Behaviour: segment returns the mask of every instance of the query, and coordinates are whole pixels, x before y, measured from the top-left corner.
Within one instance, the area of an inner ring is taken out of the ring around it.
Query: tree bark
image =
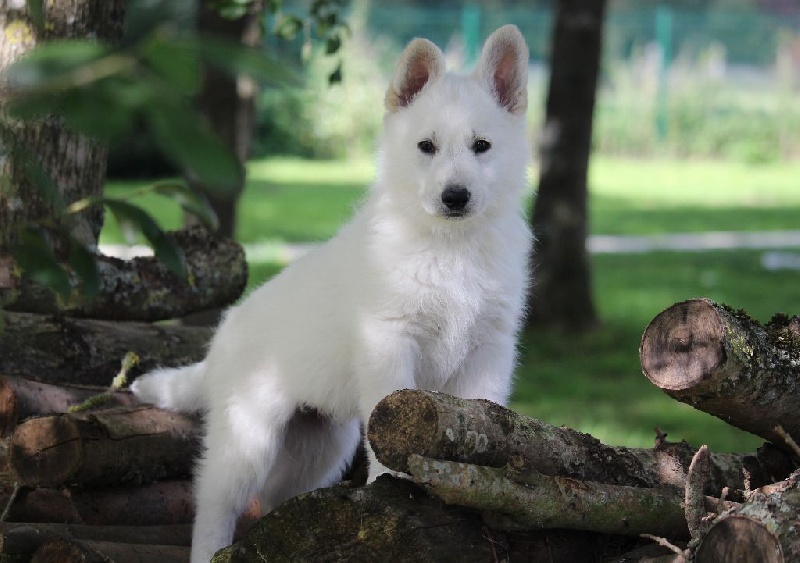
[[[125,526],[157,526],[183,524],[190,524],[195,516],[191,481],[179,481],[164,481],[137,486],[124,486],[96,489],[57,489],[49,488],[23,489],[12,504],[9,516],[11,522],[30,522]],[[9,498],[8,485],[2,497],[4,506]]]
[[[671,397],[714,415],[731,424],[765,438],[777,446],[789,450],[785,440],[775,429],[779,425],[796,440],[800,435],[800,418],[797,407],[800,402],[800,331],[792,328],[799,321],[778,315],[764,327],[741,311],[737,312],[707,299],[694,299],[673,305],[654,318],[644,332],[639,354],[645,375]]]
[[[239,543],[217,552],[212,563],[251,563],[267,561],[271,563],[373,563],[377,561],[390,561],[394,563],[438,563],[449,560],[467,563],[506,560],[556,562],[594,561],[621,552],[630,547],[628,541],[579,531],[534,531],[519,534],[495,531],[487,527],[475,512],[442,505],[441,501],[431,498],[421,489],[408,481],[382,476],[375,482],[363,488],[352,489],[342,485],[305,494],[288,501],[257,522]]]
[[[367,436],[379,460],[389,468],[408,473],[407,457],[414,453],[430,458],[497,467],[521,463],[527,468],[552,476],[556,475],[601,483],[641,487],[672,486],[683,489],[686,473],[695,450],[687,444],[667,444],[651,449],[642,449],[606,446],[592,436],[564,427],[555,427],[512,411],[489,401],[460,399],[439,393],[405,389],[391,394],[378,404],[370,417]],[[744,486],[741,473],[742,456],[729,454],[711,454],[711,478],[705,494],[718,496],[724,486],[740,489]]]
[[[204,69],[204,81],[196,100],[198,108],[210,123],[213,129],[226,145],[234,151],[244,166],[249,154],[255,122],[255,101],[257,93],[257,86],[254,81],[244,76],[236,77],[207,64]],[[261,37],[259,15],[263,9],[262,1],[253,2],[246,14],[236,19],[222,17],[215,7],[201,1],[198,5],[197,33],[221,37],[253,47],[259,44]],[[237,214],[236,209],[244,184],[228,196],[222,198],[193,178],[186,178],[189,185],[199,191],[206,194],[220,221],[219,231],[224,237],[235,238]]]
[[[637,535],[647,533],[671,538],[688,539],[689,534],[679,491],[669,488],[658,489],[609,485],[557,476],[547,476],[537,472],[521,472],[432,459],[413,454],[409,459],[409,469],[413,479],[447,503],[487,511],[497,512],[510,516],[515,523],[531,529],[547,529],[560,528],[586,530],[604,533]]]
[[[211,65],[206,65],[204,69],[204,81],[196,99],[198,108],[220,138],[237,156],[244,167],[250,152],[255,124],[258,87],[255,81],[246,76],[233,76]],[[263,2],[257,1],[251,3],[246,14],[236,19],[224,18],[215,7],[204,1],[198,1],[197,33],[221,37],[252,47],[259,45],[261,38],[260,18],[263,11]],[[236,238],[239,199],[244,188],[244,174],[242,180],[236,189],[223,196],[192,177],[185,178],[189,186],[206,195],[219,220],[219,232],[223,237]],[[214,326],[218,324],[222,311],[217,307],[191,315],[184,319],[185,324],[204,326]],[[195,220],[189,215],[184,221],[191,223]]]
[[[703,538],[695,553],[696,563],[713,563],[731,561],[739,563],[786,563],[800,561],[800,495],[800,472],[796,472],[793,476],[781,483],[765,487],[757,491],[741,506],[727,511],[718,517]]]
[[[188,274],[184,280],[175,275],[156,257],[140,257],[127,261],[99,255],[97,262],[101,280],[101,291],[97,297],[91,298],[78,294],[66,299],[60,298],[51,290],[24,277],[13,277],[9,289],[5,291],[0,283],[0,301],[5,300],[7,310],[44,314],[57,313],[70,316],[107,320],[142,321],[155,321],[181,317],[211,308],[228,306],[241,296],[247,281],[248,270],[243,248],[233,240],[220,238],[199,226],[168,234],[183,250]]]
[[[9,467],[21,485],[55,487],[71,484],[93,487],[130,483],[136,484],[167,478],[188,477],[197,447],[197,424],[192,419],[152,407],[138,407],[106,410],[84,414],[51,416],[26,420],[15,429],[10,440],[8,458]]]
[[[45,543],[32,556],[31,563],[156,563],[185,563],[189,557],[189,548],[181,546],[144,545],[62,539]]]
[[[546,105],[546,121],[541,141],[539,186],[532,213],[533,230],[538,240],[533,268],[533,289],[530,299],[528,326],[555,326],[575,330],[591,328],[597,321],[592,292],[591,268],[586,248],[587,226],[587,172],[591,148],[592,122],[602,42],[606,0],[559,0],[556,5],[555,24],[552,45],[550,81]]]
[[[63,200],[68,203],[90,196],[100,195],[103,189],[107,154],[105,145],[66,130],[59,119],[53,117],[41,121],[15,125],[13,143],[11,139],[3,139],[12,145],[3,148],[7,157],[0,160],[0,257],[7,255],[18,239],[20,226],[41,221],[63,221],[52,202],[41,193],[30,173],[31,166],[40,165],[54,182]],[[41,41],[53,39],[97,37],[100,41],[114,42],[121,37],[125,3],[123,0],[111,0],[100,2],[89,0],[76,0],[69,2],[43,2],[45,24],[40,32],[36,29],[27,13],[25,3],[0,0],[0,26],[4,29],[0,46],[0,73]],[[103,209],[93,206],[75,215],[68,226],[76,237],[85,244],[95,244],[103,222]],[[23,149],[29,156],[22,156],[17,149]],[[26,162],[32,155],[36,162]]]
[[[46,415],[66,413],[69,407],[80,404],[90,398],[107,391],[107,388],[95,386],[78,386],[74,385],[60,386],[35,381],[19,377],[0,375],[0,437],[8,437],[20,421],[35,415]],[[126,391],[120,391],[112,394],[104,407],[121,406],[130,407],[141,404],[132,394]]]
[[[85,320],[10,312],[4,314],[5,327],[0,336],[0,374],[22,376],[52,383],[89,384],[107,387],[119,370],[121,361],[128,352],[134,352],[140,357],[139,368],[131,374],[145,372],[159,366],[170,367],[198,362],[204,358],[207,344],[212,335],[211,329],[179,326]]]

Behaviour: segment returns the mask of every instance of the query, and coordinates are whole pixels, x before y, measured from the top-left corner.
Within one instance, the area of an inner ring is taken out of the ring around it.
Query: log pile
[[[240,541],[216,554],[214,563],[286,562],[459,561],[603,561],[656,562],[800,561],[800,453],[796,445],[800,373],[800,329],[796,318],[778,317],[765,327],[705,299],[677,304],[655,318],[643,335],[641,357],[645,375],[669,394],[769,440],[756,453],[723,454],[668,441],[658,432],[653,449],[609,446],[586,434],[526,417],[488,401],[460,399],[434,392],[407,390],[392,393],[375,408],[369,423],[368,439],[381,462],[401,476],[383,476],[370,485],[350,481],[293,498],[237,536]],[[10,561],[187,562],[192,508],[190,472],[197,445],[198,420],[137,404],[127,391],[116,392],[104,406],[77,414],[66,414],[67,408],[103,390],[74,383],[77,378],[51,378],[49,383],[8,374],[0,375],[0,429],[8,442],[0,483],[7,521],[0,524],[0,556]],[[257,505],[244,517],[242,530],[253,521]]]

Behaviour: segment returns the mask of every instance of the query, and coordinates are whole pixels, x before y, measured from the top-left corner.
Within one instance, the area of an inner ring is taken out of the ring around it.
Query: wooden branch
[[[137,486],[114,487],[98,489],[57,489],[49,488],[23,489],[12,506],[9,519],[14,522],[54,523],[125,526],[159,526],[191,523],[194,515],[194,507],[191,482],[187,481],[165,481]],[[0,499],[5,504],[9,495],[4,493]]]
[[[683,539],[690,537],[680,496],[676,490],[607,485],[527,471],[522,473],[455,462],[435,460],[412,454],[407,461],[412,478],[447,503],[507,514],[520,523],[533,529],[552,528],[578,529],[604,533],[637,535],[646,533]]]
[[[789,448],[774,429],[779,425],[791,436],[800,436],[800,417],[796,411],[800,400],[800,336],[793,328],[792,320],[785,316],[777,316],[765,327],[741,312],[737,312],[707,299],[695,299],[673,305],[655,317],[643,334],[640,353],[644,373],[652,382],[672,397],[718,417],[731,424],[765,438],[781,448]]]
[[[182,563],[189,560],[189,547],[178,546],[142,545],[90,541],[71,539],[61,539],[48,542],[41,546],[32,556],[31,563]]]
[[[17,279],[12,289],[5,291],[6,310],[44,314],[60,313],[69,316],[108,320],[137,321],[151,321],[182,317],[199,311],[231,305],[240,296],[246,284],[248,271],[243,248],[235,241],[220,238],[199,225],[167,234],[183,250],[188,274],[184,280],[175,275],[160,261],[153,257],[138,257],[128,261],[98,255],[97,260],[101,281],[100,296],[89,299],[79,294],[67,299],[60,299],[49,289],[26,278]]]
[[[707,531],[708,525],[703,492],[709,476],[710,453],[707,446],[703,444],[693,458],[689,468],[685,488],[684,503],[686,519],[692,540],[699,537]]]
[[[20,483],[27,486],[61,486],[67,484],[79,484],[92,487],[113,484],[146,482],[189,475],[197,445],[197,423],[190,418],[151,407],[138,407],[103,410],[95,413],[69,414],[30,419],[19,425],[12,433],[8,455],[10,468]]]
[[[290,500],[257,521],[241,541],[215,554],[212,563],[277,563],[322,562],[374,563],[378,561],[429,563],[456,561],[460,563],[481,563],[500,560],[517,561],[595,561],[619,552],[620,538],[610,542],[607,537],[587,532],[564,530],[530,531],[524,534],[493,530],[487,527],[476,512],[445,505],[438,500],[427,495],[424,490],[407,480],[383,476],[370,485],[356,489],[341,485],[317,490]]]
[[[687,444],[665,444],[655,449],[642,449],[607,446],[591,436],[568,428],[558,427],[521,415],[494,403],[482,400],[465,400],[438,393],[414,390],[403,390],[391,394],[378,404],[370,417],[368,437],[379,460],[391,469],[408,472],[407,460],[409,455],[418,454],[426,457],[501,468],[519,459],[528,468],[547,475],[556,475],[609,484],[648,487],[667,485],[683,488],[686,472],[695,451]],[[724,486],[742,489],[741,456],[712,453],[710,482],[705,494],[718,495]]]
[[[724,561],[735,561],[743,563],[787,563],[800,561],[800,535],[797,530],[800,519],[800,470],[784,482],[759,489],[742,505],[727,511],[717,518],[702,540],[695,553],[696,563],[716,563]]]
[[[8,437],[19,422],[34,415],[64,414],[70,406],[77,405],[101,393],[107,391],[107,387],[76,385],[55,385],[18,377],[0,375],[0,437]],[[128,391],[120,391],[113,394],[104,407],[121,406],[132,407],[139,404],[136,398]]]
[[[134,352],[140,357],[139,374],[160,366],[169,367],[197,362],[203,359],[213,330],[204,328],[74,319],[22,313],[4,312],[5,327],[0,336],[0,374],[31,378],[52,383],[91,384],[107,387],[119,370],[121,360],[129,352]]]

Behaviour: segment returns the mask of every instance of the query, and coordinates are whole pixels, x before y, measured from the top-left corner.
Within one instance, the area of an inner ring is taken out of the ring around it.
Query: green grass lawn
[[[597,306],[604,324],[588,335],[537,333],[522,335],[522,355],[513,402],[514,409],[549,422],[566,425],[591,433],[611,445],[651,446],[656,425],[675,439],[685,439],[697,446],[707,442],[713,451],[752,450],[760,441],[719,421],[672,400],[648,382],[641,373],[638,358],[639,339],[646,325],[656,314],[674,302],[701,295],[745,309],[764,322],[775,312],[800,313],[800,272],[764,270],[759,250],[691,253],[666,252],[626,255],[600,255],[593,257]],[[800,230],[800,163],[739,164],[724,162],[644,161],[595,157],[590,173],[591,199],[591,231],[596,234],[649,234],[727,230]],[[314,162],[292,159],[269,159],[250,163],[248,185],[241,203],[238,237],[242,242],[277,241],[303,242],[325,240],[351,215],[374,175],[373,165],[363,162]],[[178,207],[162,198],[148,197],[141,203],[157,216],[164,226],[172,229],[181,223]],[[251,286],[276,273],[282,265],[273,261],[251,262]],[[123,236],[110,218],[101,238],[102,242],[120,242]],[[110,182],[109,194],[125,194],[132,184]]]

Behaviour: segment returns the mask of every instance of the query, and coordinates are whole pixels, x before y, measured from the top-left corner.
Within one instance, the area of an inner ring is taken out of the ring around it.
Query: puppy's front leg
[[[466,399],[486,399],[502,405],[506,405],[510,396],[513,372],[516,359],[516,340],[512,334],[487,331],[484,335],[484,340],[469,353],[454,376],[443,388],[442,392]]]
[[[359,393],[359,408],[364,427],[368,431],[369,417],[377,403],[392,392],[401,389],[410,389],[417,388],[414,377],[418,352],[418,344],[398,327],[396,321],[386,323],[373,323],[368,331],[363,334],[355,372]],[[394,473],[378,461],[368,440],[365,441],[369,462],[368,482],[372,482],[382,473]]]

